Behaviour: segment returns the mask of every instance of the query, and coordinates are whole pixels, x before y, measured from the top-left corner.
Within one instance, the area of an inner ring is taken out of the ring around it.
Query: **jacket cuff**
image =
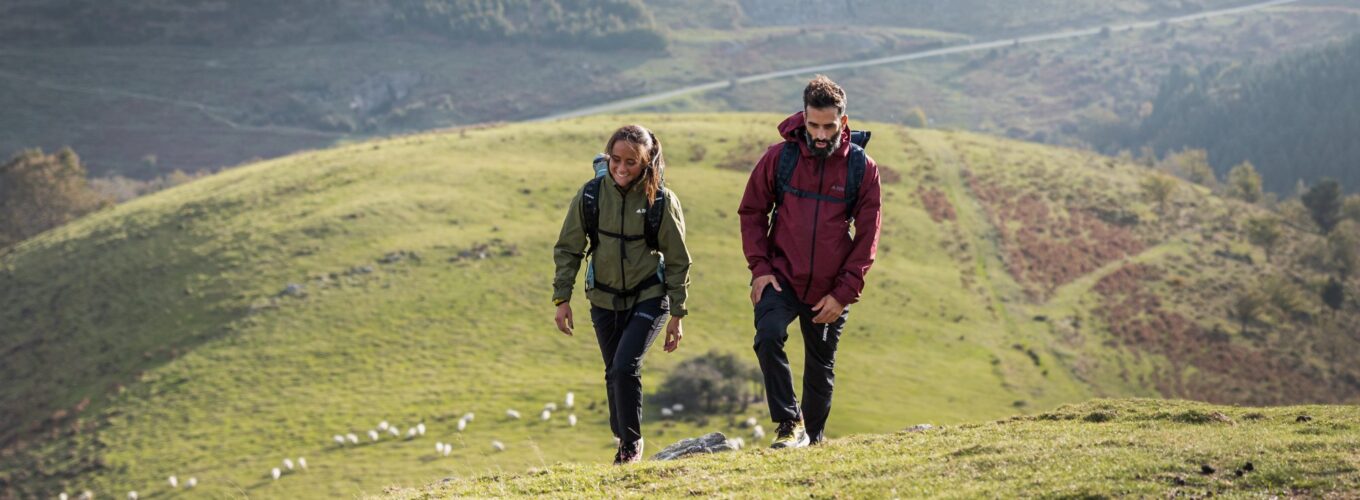
[[[751,281],[753,282],[755,278],[768,275],[773,275],[774,273],[771,265],[766,262],[761,262],[754,265],[751,269],[752,274]]]
[[[843,306],[847,306],[857,302],[860,294],[847,284],[842,283],[837,285],[830,294],[833,298]]]

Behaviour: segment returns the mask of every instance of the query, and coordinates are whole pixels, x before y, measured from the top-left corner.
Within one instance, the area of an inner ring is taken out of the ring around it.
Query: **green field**
[[[564,338],[552,327],[550,251],[568,200],[589,174],[587,162],[617,125],[634,121],[653,127],[670,157],[668,184],[684,202],[694,265],[685,340],[677,354],[650,353],[643,383],[650,393],[684,359],[715,349],[751,359],[751,315],[735,210],[754,148],[775,140],[776,114],[614,116],[445,131],[357,143],[243,166],[101,211],[8,249],[0,257],[0,378],[11,382],[0,387],[0,483],[7,495],[53,496],[59,492],[170,494],[167,476],[199,479],[197,493],[218,496],[316,497],[376,494],[389,484],[420,485],[439,477],[510,473],[560,462],[604,463],[611,455],[598,350],[588,335]],[[1205,345],[1210,325],[1223,322],[1227,293],[1205,298],[1194,289],[1166,284],[1182,273],[1206,287],[1279,270],[1213,256],[1220,243],[1244,249],[1232,217],[1258,210],[1183,184],[1167,214],[1140,199],[1136,184],[1147,170],[1097,155],[970,134],[857,123],[876,132],[869,151],[892,174],[884,190],[884,229],[878,258],[841,345],[831,437],[890,432],[921,422],[955,424],[1038,412],[1097,396],[1167,396],[1261,404],[1353,399],[1356,341],[1331,333],[1357,330],[1355,308],[1310,323],[1263,319],[1266,336],[1238,334]],[[1139,314],[1184,317],[1198,329],[1177,330],[1177,344],[1146,337],[1148,329],[1114,330],[1120,300],[1153,292],[1165,302]],[[741,415],[715,415],[705,421],[664,421],[647,405],[644,434],[653,447],[713,429],[741,433],[737,421],[764,413],[757,404]],[[1033,267],[1032,236],[1016,236],[1023,226],[1041,227],[1077,253],[1057,255],[1082,264],[1060,274]],[[403,428],[426,423],[427,437],[337,447],[333,434],[363,433],[385,420]],[[541,423],[537,410],[574,390],[580,426],[567,427],[564,411]],[[1167,270],[1163,280],[1118,281],[1096,293],[1133,263]],[[1114,206],[1140,216],[1132,227],[1101,223],[1088,215]],[[310,468],[272,481],[269,469],[303,456]],[[1208,354],[1225,353],[1283,360],[1235,365]],[[1036,203],[1052,205],[1061,218],[1036,218]],[[454,443],[452,457],[435,457],[435,441]],[[464,433],[453,427],[465,411],[478,415]],[[944,197],[953,217],[934,219]],[[1299,247],[1319,238],[1290,232]],[[1111,251],[1103,239],[1136,241]],[[510,407],[524,413],[524,421],[504,417]],[[579,299],[575,317],[589,317]]]

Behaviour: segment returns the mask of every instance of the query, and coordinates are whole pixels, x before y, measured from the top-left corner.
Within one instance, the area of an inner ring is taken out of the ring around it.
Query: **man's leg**
[[[805,348],[805,367],[803,377],[803,389],[802,408],[808,435],[812,444],[816,444],[824,440],[824,428],[831,408],[834,379],[835,355],[839,339],[848,318],[849,310],[848,305],[838,319],[829,324],[814,324],[811,320],[815,313],[811,311],[800,316],[800,322]]]
[[[799,418],[799,411],[792,381],[792,375],[784,348],[787,337],[787,327],[799,313],[790,300],[771,286],[767,286],[755,308],[755,320],[756,334],[754,340],[754,348],[763,374],[766,394],[772,421],[779,422]]]
[[[643,392],[641,382],[641,370],[644,356],[669,317],[668,306],[663,297],[640,302],[634,307],[626,325],[622,329],[621,339],[607,375],[613,394],[614,406],[622,444],[626,447],[635,445],[642,437],[640,432]]]

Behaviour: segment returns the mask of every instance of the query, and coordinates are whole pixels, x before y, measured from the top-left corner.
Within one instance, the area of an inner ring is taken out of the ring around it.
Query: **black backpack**
[[[785,193],[800,197],[836,203],[844,203],[847,207],[847,220],[853,221],[859,190],[868,164],[864,150],[872,135],[870,131],[850,131],[850,150],[848,156],[848,169],[845,190],[845,197],[837,197],[804,191],[791,186],[790,181],[798,163],[801,152],[797,140],[790,140],[785,142],[780,152],[774,188],[775,205],[771,217],[771,231],[773,231],[779,208],[783,203]]]
[[[644,240],[650,249],[659,251],[658,234],[666,208],[666,190],[664,186],[664,177],[655,199],[645,212],[644,235],[625,235],[599,229],[599,198],[604,176],[598,175],[585,183],[581,203],[581,213],[583,229],[588,238],[589,244],[586,254],[591,255],[600,245],[600,234],[624,241]],[[656,273],[636,286],[627,290],[620,290],[594,282],[593,258],[588,266],[586,279],[587,288],[595,288],[620,297],[628,297],[657,284],[664,283],[664,256]],[[608,157],[600,153],[592,162],[597,173],[602,171],[599,164],[608,162]]]

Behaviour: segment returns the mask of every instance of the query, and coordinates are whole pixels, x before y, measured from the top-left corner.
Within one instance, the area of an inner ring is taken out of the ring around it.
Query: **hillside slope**
[[[679,115],[611,117],[440,132],[343,146],[238,168],[98,213],[20,244],[0,256],[0,376],[13,383],[0,387],[0,486],[7,495],[49,495],[64,490],[164,492],[168,475],[198,477],[201,491],[227,495],[312,496],[355,495],[396,483],[417,484],[439,475],[522,469],[559,461],[604,461],[610,453],[598,351],[587,335],[566,339],[551,326],[549,249],[569,198],[589,174],[586,163],[612,128],[633,121],[653,126],[672,159],[667,181],[684,202],[695,265],[686,340],[678,354],[651,353],[644,384],[652,391],[676,363],[712,349],[750,356],[750,314],[735,209],[753,154],[774,138],[775,115]],[[1184,185],[1164,210],[1142,201],[1136,186],[1146,171],[1095,155],[962,133],[865,124],[877,133],[869,151],[886,169],[884,232],[878,260],[842,343],[832,435],[893,431],[906,422],[950,423],[1036,411],[1100,395],[1172,396],[1242,403],[1342,402],[1356,394],[1356,338],[1356,307],[1322,317],[1316,299],[1304,300],[1299,321],[1265,318],[1239,333],[1224,308],[1234,290],[1257,275],[1286,271],[1306,284],[1318,280],[1315,270],[1247,262],[1234,216],[1253,209]],[[650,405],[644,434],[656,443],[716,427],[736,432],[740,417],[762,415],[758,404],[742,415],[717,415],[703,423],[662,421]],[[423,421],[429,436],[354,446],[331,443],[333,434],[363,434],[385,420],[405,429]],[[562,411],[545,423],[532,417],[569,390],[577,393],[579,426],[571,428]],[[312,467],[273,482],[270,469],[301,455]],[[1278,263],[1319,237],[1290,232]],[[435,441],[455,443],[453,457],[434,457]],[[465,411],[478,416],[464,433],[453,426]],[[513,421],[503,415],[511,407],[531,418]]]
[[[407,499],[467,497],[608,497],[613,498],[702,497],[777,498],[833,496],[859,498],[910,497],[1044,497],[1087,498],[1131,497],[1256,498],[1264,496],[1352,498],[1360,484],[1357,430],[1360,422],[1352,408],[1331,406],[1282,407],[1265,410],[1152,400],[1100,400],[1030,416],[876,435],[856,435],[810,449],[783,451],[761,449],[625,467],[559,464],[518,475],[487,475],[450,479],[421,488],[390,488],[384,497]]]

